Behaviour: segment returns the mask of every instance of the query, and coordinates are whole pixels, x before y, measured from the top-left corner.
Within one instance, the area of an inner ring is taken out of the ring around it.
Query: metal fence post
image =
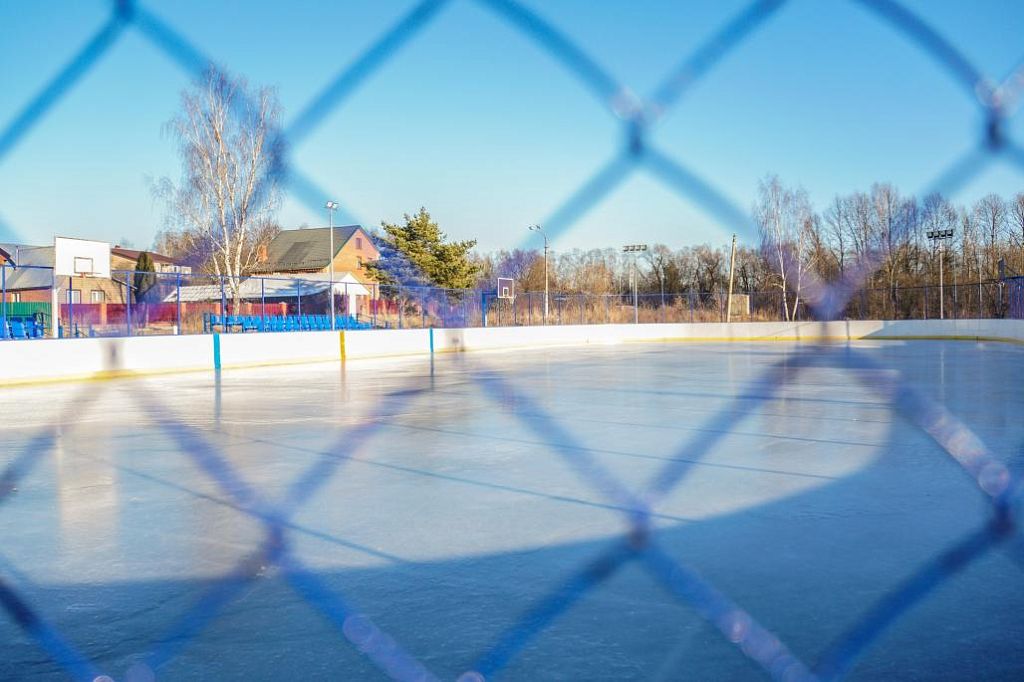
[[[69,277],[69,283],[67,293],[69,311],[68,318],[68,333],[72,339],[74,336],[74,314],[73,291],[73,277]]]
[[[223,333],[227,331],[226,317],[227,311],[226,295],[224,289],[224,279],[223,275],[218,275],[221,294],[221,324]]]
[[[132,316],[131,314],[132,310],[131,306],[132,296],[132,290],[127,277],[125,277],[126,307],[126,336],[132,336]]]
[[[179,271],[176,275],[176,306],[177,328],[177,334],[180,335],[183,333],[182,322],[181,293],[181,274]]]
[[[265,286],[265,278],[260,278],[261,286],[261,317],[266,317],[266,309]]]
[[[6,271],[7,265],[4,263],[0,265],[0,306],[2,306],[0,313],[0,338],[5,338],[8,336],[7,329],[7,311],[8,307],[6,297]]]

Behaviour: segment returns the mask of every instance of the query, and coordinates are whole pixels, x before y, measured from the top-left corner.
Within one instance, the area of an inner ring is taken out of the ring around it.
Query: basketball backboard
[[[58,276],[110,278],[110,244],[105,242],[61,237],[54,237],[54,274]]]
[[[514,299],[515,295],[514,286],[514,280],[511,278],[505,278],[499,277],[497,280],[497,297],[500,299]]]

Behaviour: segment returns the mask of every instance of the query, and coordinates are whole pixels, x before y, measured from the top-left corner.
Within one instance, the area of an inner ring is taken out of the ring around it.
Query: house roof
[[[137,261],[143,250],[130,249],[118,246],[111,247],[111,254],[130,260]],[[148,251],[154,263],[163,263],[174,264],[174,261],[169,257],[152,251]]]
[[[0,248],[11,255],[17,267],[7,271],[6,284],[8,290],[51,288],[53,282],[52,269],[54,265],[54,246],[33,246],[14,244],[0,244]]]
[[[1,247],[0,248],[0,257],[5,263],[9,263],[13,265],[17,265],[11,254]]]
[[[328,256],[330,240],[330,227],[283,230],[268,244],[266,260],[254,269],[253,273],[267,273],[297,271],[315,271],[327,268],[331,260]],[[365,237],[365,231],[358,225],[334,226],[334,257],[356,233],[360,231]]]

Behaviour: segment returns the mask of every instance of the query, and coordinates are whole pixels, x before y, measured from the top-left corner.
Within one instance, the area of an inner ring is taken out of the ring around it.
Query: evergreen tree
[[[157,279],[155,272],[155,267],[151,256],[148,252],[144,251],[140,253],[134,268],[135,271],[133,284],[135,292],[135,297],[136,301],[143,301],[146,295],[156,284]]]
[[[374,277],[384,284],[420,285],[427,284],[440,287],[458,289],[469,288],[474,285],[478,265],[469,258],[469,252],[476,244],[475,240],[452,242],[447,241],[447,236],[432,219],[426,209],[421,207],[418,213],[411,216],[406,213],[403,226],[382,222],[384,234],[377,238],[377,245],[380,251],[380,259],[369,268]]]

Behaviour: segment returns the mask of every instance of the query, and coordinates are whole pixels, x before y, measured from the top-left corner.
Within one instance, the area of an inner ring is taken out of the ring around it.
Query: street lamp
[[[951,227],[950,229],[930,230],[927,233],[927,238],[933,242],[939,244],[939,254],[940,276],[939,280],[940,294],[940,320],[944,318],[944,291],[943,274],[944,244],[945,240],[952,239],[954,235],[954,231]]]
[[[334,260],[335,254],[334,243],[333,216],[338,207],[338,202],[330,200],[326,202],[325,207],[328,211],[329,215],[329,285],[330,311],[331,327],[332,331],[336,329],[335,300],[334,290],[333,286],[334,282]]]
[[[544,295],[544,321],[547,325],[548,317],[549,283],[548,282],[548,239],[541,226],[536,224],[528,227],[529,231],[534,231],[540,233],[543,239],[544,245],[544,280],[545,284]]]
[[[632,280],[634,299],[634,323],[638,325],[638,287],[636,266],[637,262],[637,254],[641,252],[645,252],[649,249],[647,244],[629,244],[622,247],[623,253],[632,253]]]

